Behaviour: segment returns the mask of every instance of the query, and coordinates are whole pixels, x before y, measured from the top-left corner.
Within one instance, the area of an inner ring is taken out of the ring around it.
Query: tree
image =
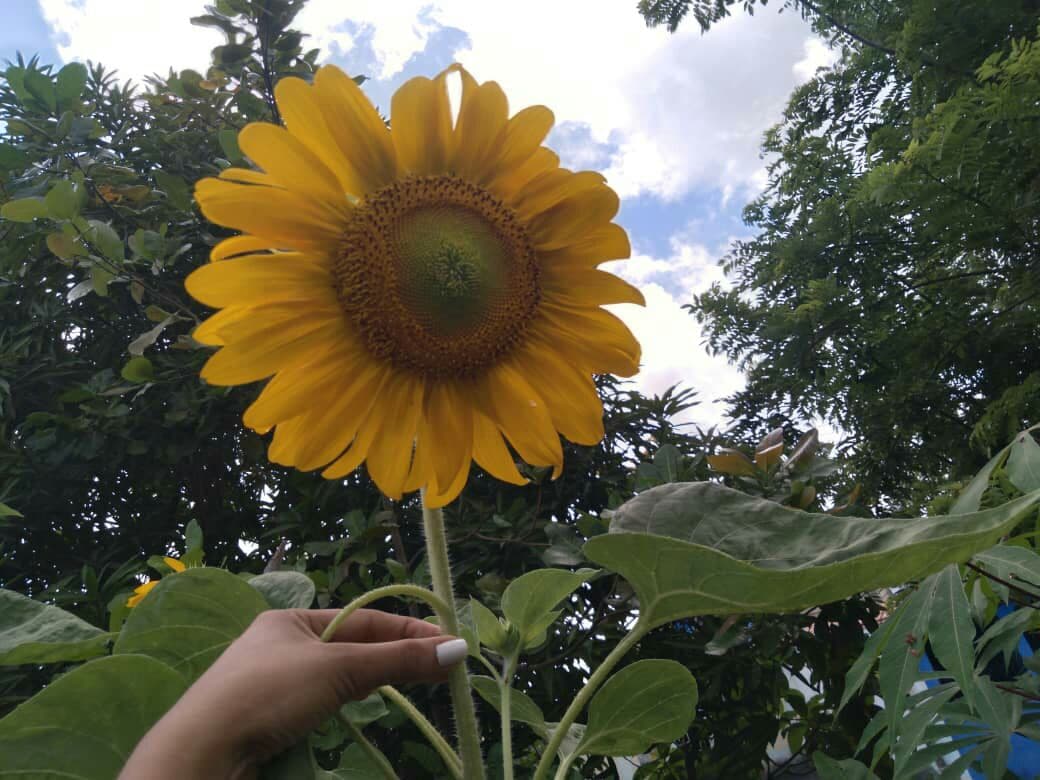
[[[748,370],[747,388],[732,398],[731,412],[745,435],[758,434],[786,421],[821,415],[848,433],[847,449],[867,496],[888,511],[935,494],[941,484],[973,474],[995,449],[1040,415],[1037,388],[1038,273],[1037,269],[1040,166],[1035,143],[1040,118],[1035,109],[1040,80],[1036,43],[1040,8],[1029,0],[966,3],[905,0],[889,3],[792,0],[784,5],[810,18],[815,30],[841,49],[840,61],[794,92],[781,122],[766,135],[764,150],[771,160],[769,186],[745,211],[745,220],[758,231],[754,238],[736,243],[723,261],[734,282],[731,290],[717,286],[694,300],[689,310],[705,323],[709,345]],[[642,2],[647,23],[675,26],[690,12],[705,29],[727,13],[733,2]]]

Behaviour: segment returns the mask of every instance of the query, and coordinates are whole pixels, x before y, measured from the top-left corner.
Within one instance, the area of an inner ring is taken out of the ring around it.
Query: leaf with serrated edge
[[[114,647],[115,654],[134,653],[148,655],[166,663],[192,680],[198,677],[250,624],[268,605],[259,591],[229,572],[214,568],[197,568],[167,576],[132,610]]]
[[[589,706],[589,718],[585,734],[577,749],[578,754],[618,756],[640,754],[653,744],[671,742],[684,734],[695,716],[698,691],[696,682],[689,670],[673,660],[648,659],[635,662],[613,675],[594,696]]]
[[[544,716],[536,703],[523,692],[513,689],[510,694],[510,700],[511,720],[527,724],[544,734],[546,727]],[[494,707],[496,711],[501,712],[501,701],[499,684],[489,676],[474,676],[470,678],[472,686],[485,701]]]
[[[77,778],[84,780],[107,780],[117,776],[137,743],[151,727],[178,699],[187,687],[185,677],[155,659],[139,655],[121,655],[91,661],[54,680],[38,694],[0,721],[0,777]]]
[[[958,565],[951,564],[938,574],[933,605],[928,618],[927,632],[930,645],[939,662],[960,686],[970,706],[974,706],[974,650],[975,626],[970,614],[970,607],[965,592]]]
[[[539,569],[527,573],[511,582],[504,591],[501,600],[501,608],[506,619],[520,630],[525,636],[527,631],[540,623],[540,619],[583,583],[590,579],[599,572],[594,569],[583,569],[573,572],[557,569]]]
[[[0,665],[39,664],[46,663],[80,661],[106,654],[106,644],[115,636],[57,607],[34,600],[13,591],[0,589]]]
[[[884,701],[888,720],[889,740],[895,743],[900,720],[907,705],[904,697],[919,676],[920,656],[924,648],[924,636],[934,596],[936,578],[930,577],[924,581],[899,609],[897,622],[893,628],[893,641],[889,642],[881,656],[879,667],[879,679],[881,695]]]
[[[261,593],[272,608],[279,609],[305,609],[310,607],[315,598],[316,588],[313,581],[303,573],[294,571],[276,571],[262,574],[250,578],[248,582]]]
[[[965,559],[994,543],[1040,503],[1040,491],[979,513],[911,520],[843,517],[803,512],[710,483],[677,483],[649,489],[615,511],[609,533],[589,540],[583,549],[590,560],[624,576],[638,593],[643,620],[654,626],[699,614],[745,614],[790,612],[846,598],[856,593],[903,583]]]

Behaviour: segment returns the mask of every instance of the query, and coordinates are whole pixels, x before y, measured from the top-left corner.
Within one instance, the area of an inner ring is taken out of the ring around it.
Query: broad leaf
[[[106,654],[107,645],[115,636],[57,607],[31,599],[13,591],[0,589],[0,665],[33,664],[80,661]]]
[[[365,726],[385,716],[389,710],[382,696],[378,692],[374,692],[364,699],[347,703],[341,708],[340,713],[346,720],[360,728]]]
[[[20,706],[0,722],[0,777],[49,778],[76,778],[80,780],[110,780],[116,777],[138,741],[177,700],[187,687],[185,678],[158,660],[138,655],[121,655],[89,662],[56,679],[34,697]]]
[[[937,659],[959,685],[970,706],[974,706],[974,654],[975,626],[970,614],[970,606],[964,592],[963,584],[958,566],[952,563],[937,575],[933,605],[929,613],[927,629],[928,639]]]
[[[988,461],[961,492],[949,510],[949,514],[963,514],[976,512],[980,509],[982,497],[989,485],[993,472],[1005,461],[1007,454],[1007,447]]]
[[[635,755],[643,752],[653,744],[673,741],[684,734],[695,715],[698,696],[697,684],[689,670],[673,660],[649,659],[635,662],[612,676],[594,696],[589,706],[589,717],[585,735],[577,749],[577,753],[616,756]]]
[[[370,780],[383,777],[382,771],[368,756],[359,744],[350,744],[342,754],[337,768],[330,771],[319,771],[316,776],[317,780]]]
[[[1013,583],[1028,594],[1040,596],[1040,556],[1028,548],[1015,545],[1000,545],[974,555],[973,561],[987,572],[1003,580]]]
[[[256,616],[269,607],[258,591],[239,578],[223,570],[214,568],[196,568],[166,577],[133,609],[115,645],[114,653],[138,653],[160,659],[193,681],[214,661],[227,646],[245,630]]]
[[[1040,446],[1028,430],[1019,434],[1010,447],[1006,467],[1008,477],[1015,486],[1024,493],[1040,489]]]
[[[37,197],[28,197],[9,201],[0,208],[0,218],[18,222],[27,223],[39,218],[44,218],[48,216],[48,210],[43,198]]]
[[[513,689],[510,694],[511,720],[525,723],[534,727],[541,733],[545,733],[546,725],[544,716],[537,704],[523,692]],[[474,676],[470,678],[472,686],[483,699],[494,707],[496,711],[501,712],[501,693],[499,685],[495,680],[487,676]]]
[[[970,514],[909,520],[843,517],[803,512],[710,483],[679,483],[657,487],[644,492],[615,511],[609,534],[589,539],[584,548],[589,559],[624,576],[638,592],[642,614],[654,626],[697,614],[739,614],[790,612],[841,599],[862,592],[918,578],[989,547],[1040,503],[1040,490],[993,509]]]
[[[87,68],[81,63],[74,62],[68,64],[61,68],[57,75],[55,91],[59,101],[63,106],[67,106],[72,102],[79,99],[86,85],[88,78]]]
[[[470,608],[473,621],[480,643],[495,651],[501,651],[504,647],[507,636],[506,632],[499,619],[490,609],[480,602],[471,597],[470,602]]]
[[[819,751],[813,754],[813,762],[820,780],[877,780],[876,775],[867,767],[854,759],[846,759],[839,761],[829,757]]]
[[[582,584],[597,574],[597,570],[583,569],[573,572],[557,569],[539,569],[523,575],[510,583],[505,590],[501,599],[502,612],[508,621],[519,629],[525,643],[536,638],[537,634],[544,628],[544,616]]]
[[[255,576],[248,580],[249,584],[258,590],[264,597],[272,609],[306,609],[310,607],[315,597],[316,589],[312,580],[303,573],[294,571],[276,571]]]
[[[879,675],[880,689],[888,719],[889,739],[894,742],[900,720],[907,705],[905,696],[920,675],[920,659],[925,647],[925,636],[935,594],[936,577],[927,578],[897,611],[891,640],[882,652],[879,664]]]

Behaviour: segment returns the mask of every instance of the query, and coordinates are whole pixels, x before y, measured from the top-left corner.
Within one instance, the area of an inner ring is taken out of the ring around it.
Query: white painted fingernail
[[[447,667],[455,665],[464,659],[468,653],[468,646],[466,640],[460,638],[445,642],[436,646],[436,653],[438,664],[442,667]]]

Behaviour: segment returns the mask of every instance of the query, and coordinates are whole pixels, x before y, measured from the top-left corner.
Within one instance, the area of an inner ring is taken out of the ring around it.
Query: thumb
[[[423,682],[440,682],[446,680],[451,669],[466,657],[468,650],[466,641],[449,635],[421,638],[412,638],[380,643],[346,644],[329,644],[330,649],[338,650],[337,670],[345,677],[349,687],[363,696],[381,685]]]

